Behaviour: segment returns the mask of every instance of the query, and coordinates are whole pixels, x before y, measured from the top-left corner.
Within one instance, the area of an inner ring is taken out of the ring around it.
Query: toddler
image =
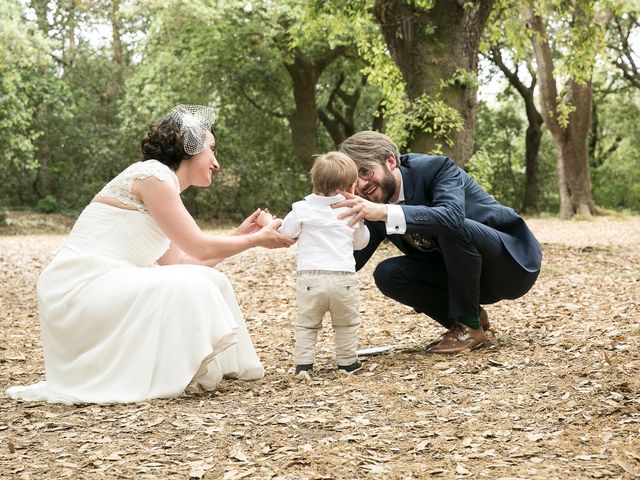
[[[335,335],[337,370],[351,374],[363,367],[356,354],[357,337],[360,321],[359,309],[360,303],[359,286],[355,271],[354,251],[364,248],[369,242],[369,231],[362,220],[354,227],[347,226],[349,219],[336,219],[347,207],[333,209],[331,205],[346,199],[339,191],[353,193],[358,179],[357,167],[349,157],[339,152],[331,152],[316,157],[310,172],[313,186],[313,193],[292,205],[292,210],[285,217],[279,231],[286,236],[298,239],[296,298],[298,309],[295,325],[296,330],[294,356],[296,375],[312,370],[314,361],[317,336],[321,328],[324,314],[329,310]]]

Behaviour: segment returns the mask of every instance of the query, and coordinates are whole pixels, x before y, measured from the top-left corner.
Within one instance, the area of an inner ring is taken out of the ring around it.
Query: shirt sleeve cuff
[[[404,214],[401,205],[388,204],[387,207],[386,233],[390,235],[393,234],[402,234],[406,233],[406,222]]]

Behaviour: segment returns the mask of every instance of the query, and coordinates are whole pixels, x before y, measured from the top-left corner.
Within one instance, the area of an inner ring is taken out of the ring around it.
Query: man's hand
[[[386,204],[380,204],[372,202],[347,192],[338,192],[345,196],[345,200],[332,204],[332,208],[347,207],[350,209],[339,215],[337,219],[343,219],[352,217],[348,224],[351,228],[362,220],[379,221],[387,221],[387,208]]]

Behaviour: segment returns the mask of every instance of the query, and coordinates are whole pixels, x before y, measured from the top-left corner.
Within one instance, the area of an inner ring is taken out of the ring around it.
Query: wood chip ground
[[[319,341],[317,371],[308,381],[292,377],[295,248],[276,251],[258,249],[236,256],[218,267],[231,278],[260,356],[268,371],[264,379],[254,382],[224,380],[217,391],[127,405],[57,405],[14,402],[4,395],[5,387],[43,380],[44,368],[35,294],[36,277],[64,240],[64,235],[18,235],[15,228],[0,239],[0,478],[33,479],[167,478],[224,479],[478,478],[505,479],[640,478],[640,217],[601,217],[591,222],[532,218],[529,222],[542,244],[545,264],[538,282],[526,297],[486,307],[494,329],[488,347],[454,357],[427,355],[423,345],[443,332],[434,322],[380,295],[370,278],[376,261],[397,254],[391,246],[383,247],[361,273],[363,322],[359,338],[360,348],[395,345],[394,352],[367,358],[362,373],[351,376],[337,374],[333,360],[333,337],[328,321]]]

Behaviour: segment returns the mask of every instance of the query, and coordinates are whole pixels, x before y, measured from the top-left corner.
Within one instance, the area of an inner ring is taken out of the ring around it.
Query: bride
[[[255,222],[262,211],[253,212],[229,237],[204,233],[184,207],[179,194],[190,186],[208,187],[220,167],[216,157],[215,139],[211,132],[213,109],[204,106],[178,105],[158,125],[152,125],[141,143],[143,160],[128,167],[105,186],[82,212],[62,248],[38,278],[37,291],[43,342],[46,380],[33,385],[8,388],[7,394],[14,399],[69,403],[138,402],[146,399],[174,397],[189,389],[214,389],[223,376],[249,380],[262,379],[264,370],[255,351],[229,280],[212,267],[225,258],[256,246],[269,248],[288,247],[294,242],[276,231],[282,221],[278,219],[262,228]]]

